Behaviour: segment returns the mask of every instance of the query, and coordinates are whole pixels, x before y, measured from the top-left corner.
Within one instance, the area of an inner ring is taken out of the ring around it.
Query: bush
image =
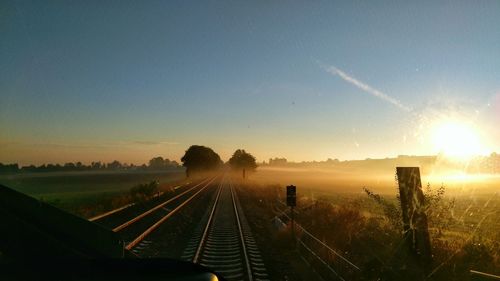
[[[157,180],[144,184],[140,184],[135,186],[131,188],[130,193],[131,196],[133,201],[138,202],[143,202],[154,196],[158,191],[158,187],[159,183]]]

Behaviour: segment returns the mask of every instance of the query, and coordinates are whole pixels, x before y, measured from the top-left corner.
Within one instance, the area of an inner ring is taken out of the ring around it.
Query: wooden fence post
[[[396,167],[397,175],[402,212],[403,225],[405,241],[410,252],[410,255],[414,257],[416,262],[425,275],[429,270],[432,260],[430,238],[428,230],[428,223],[425,211],[425,198],[422,189],[419,167]]]

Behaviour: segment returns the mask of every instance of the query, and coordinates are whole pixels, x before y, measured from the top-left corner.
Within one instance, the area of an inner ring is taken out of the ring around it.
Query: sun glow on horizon
[[[435,151],[449,157],[462,159],[466,159],[483,154],[485,150],[483,146],[477,129],[470,124],[456,120],[448,120],[441,122],[437,122],[431,133],[432,143]]]

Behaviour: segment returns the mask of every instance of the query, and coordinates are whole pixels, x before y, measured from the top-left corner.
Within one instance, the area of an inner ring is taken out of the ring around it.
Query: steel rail
[[[218,191],[212,197],[212,203],[207,207],[206,212],[193,236],[184,251],[182,256],[184,260],[188,260],[193,262],[210,268],[228,280],[241,280],[252,281],[256,280],[269,281],[267,273],[261,256],[245,217],[244,212],[231,179],[227,175],[222,178]]]
[[[250,263],[246,249],[246,246],[243,232],[241,224],[239,215],[236,204],[235,196],[232,183],[230,181],[230,188],[233,205],[234,210],[236,217],[236,219],[241,241],[243,253],[247,269],[248,278],[250,278],[247,280],[252,281],[253,279],[252,270],[250,264]]]
[[[92,222],[100,219],[106,217],[123,210],[134,205],[135,205],[135,203],[131,203],[129,204],[128,204],[110,211],[106,212],[96,216],[90,218],[87,220]]]
[[[118,232],[129,226],[150,214],[155,211],[161,208],[167,204],[175,200],[196,188],[209,180],[210,179],[206,179],[189,189],[164,202],[154,207],[143,213],[124,223],[112,229],[113,232]],[[214,180],[216,176],[215,175],[210,182]]]
[[[88,218],[88,221],[95,221],[109,216],[123,210],[136,204],[137,203],[130,203],[112,210],[100,214],[90,218]],[[183,184],[177,185],[171,188],[174,190],[174,191],[181,187],[185,186],[190,184],[192,182],[188,182]],[[155,197],[159,197],[164,194],[163,190],[162,192],[160,192],[151,199],[154,199]]]
[[[213,182],[213,180],[218,176],[215,176],[204,186],[194,194],[187,199],[182,203],[172,210],[166,215],[150,227],[131,242],[125,247],[125,249],[130,250],[136,246],[138,244],[147,236],[155,230],[163,223],[189,202],[200,193]]]
[[[208,221],[204,229],[201,239],[194,256],[192,261],[194,262],[192,263],[198,263],[202,248],[207,237],[208,231],[212,223],[213,216],[215,212],[220,195],[222,188],[223,180],[222,180],[219,186],[215,201],[209,216]]]

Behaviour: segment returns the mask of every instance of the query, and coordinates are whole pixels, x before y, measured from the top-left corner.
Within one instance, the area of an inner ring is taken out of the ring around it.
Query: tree
[[[102,168],[103,166],[101,162],[99,161],[95,162],[92,162],[91,164],[91,168],[97,170]]]
[[[210,148],[204,146],[196,145],[191,145],[185,153],[185,154],[181,159],[185,168],[186,166],[186,175],[189,176],[192,172],[205,171],[213,170],[220,167],[223,163],[219,155]]]
[[[107,168],[113,170],[117,170],[122,168],[122,164],[119,161],[115,160],[112,162],[107,164]]]
[[[158,193],[159,181],[155,180],[145,184],[140,184],[135,186],[131,188],[130,193],[132,197],[135,202],[142,202],[152,197],[157,193]]]
[[[163,169],[165,167],[165,163],[163,158],[160,156],[161,157],[156,157],[149,160],[149,167],[150,169],[159,170]]]
[[[0,173],[15,173],[19,172],[19,167],[17,163],[13,164],[4,164],[0,163]]]
[[[161,170],[165,169],[176,168],[178,165],[178,163],[174,161],[170,161],[168,158],[164,159],[161,157],[156,157],[149,160],[149,169],[156,170]]]
[[[229,161],[230,166],[234,169],[237,170],[242,170],[242,175],[244,179],[245,177],[246,171],[253,171],[257,168],[256,159],[256,158],[242,149],[237,149],[233,154]]]
[[[72,171],[75,170],[76,167],[74,163],[69,162],[64,164],[64,169],[68,171]]]

